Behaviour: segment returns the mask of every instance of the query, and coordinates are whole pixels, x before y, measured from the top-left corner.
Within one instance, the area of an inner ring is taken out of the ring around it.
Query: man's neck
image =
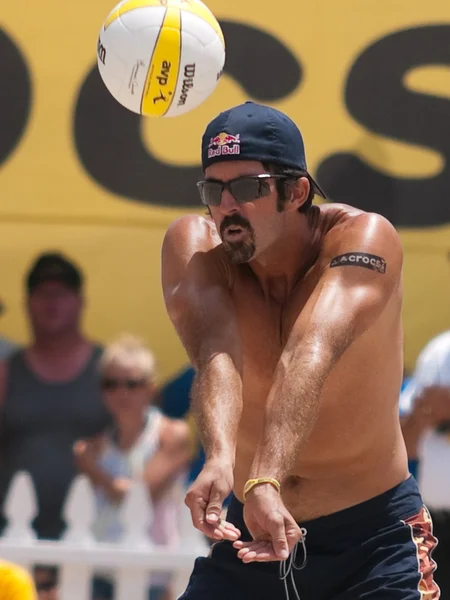
[[[320,249],[321,237],[319,229],[311,224],[310,219],[306,218],[289,227],[284,237],[249,264],[258,279],[265,296],[270,297],[282,304],[288,299],[292,291],[297,284],[305,275],[317,258]]]
[[[40,356],[44,356],[49,358],[75,352],[89,343],[87,341],[80,332],[74,331],[55,336],[42,334],[36,334],[34,341],[30,348],[33,353]]]
[[[34,373],[42,379],[47,381],[56,382],[64,382],[72,380],[80,374],[84,369],[92,354],[92,344],[85,339],[80,334],[72,335],[67,335],[67,333],[63,336],[53,337],[47,336],[37,336],[34,343],[26,349],[27,362]]]

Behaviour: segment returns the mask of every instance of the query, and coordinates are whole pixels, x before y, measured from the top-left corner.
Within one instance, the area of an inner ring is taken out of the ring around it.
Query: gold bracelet
[[[243,494],[245,500],[247,495],[250,491],[252,489],[256,486],[262,484],[268,483],[275,487],[279,494],[281,490],[281,486],[277,479],[266,477],[260,477],[262,478],[250,479],[246,482],[244,487]]]

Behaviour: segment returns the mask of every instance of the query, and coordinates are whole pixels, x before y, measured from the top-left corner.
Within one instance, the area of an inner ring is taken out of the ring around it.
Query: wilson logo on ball
[[[180,98],[178,102],[178,106],[184,106],[188,97],[189,90],[194,87],[195,69],[195,64],[189,64],[185,66],[183,83]]]
[[[104,83],[115,99],[128,109],[139,114],[155,117],[172,117],[188,112],[202,103],[215,89],[225,61],[225,42],[220,26],[211,11],[199,0],[126,0],[118,4],[107,17],[101,30],[102,38],[97,47],[98,67]]]
[[[101,42],[101,38],[98,38],[97,49],[97,53],[98,59],[104,66],[106,63],[106,49]]]

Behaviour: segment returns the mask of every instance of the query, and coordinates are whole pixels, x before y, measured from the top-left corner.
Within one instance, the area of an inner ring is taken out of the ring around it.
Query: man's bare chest
[[[239,326],[244,362],[244,366],[251,367],[253,371],[266,377],[272,374],[288,341],[294,326],[296,330],[296,338],[301,340],[302,334],[307,328],[312,309],[312,304],[310,300],[316,286],[312,279],[302,282],[296,286],[283,303],[278,301],[269,295],[265,295],[257,283],[243,279],[236,282],[232,294]]]

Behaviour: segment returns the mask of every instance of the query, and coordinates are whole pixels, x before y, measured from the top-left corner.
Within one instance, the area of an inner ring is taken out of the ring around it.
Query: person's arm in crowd
[[[402,393],[400,399],[400,419],[409,461],[418,461],[418,453],[419,443],[426,430],[438,427],[450,420],[450,388],[442,385],[439,366],[442,347],[434,339],[426,346],[419,356],[413,377]]]
[[[147,485],[154,502],[161,498],[174,480],[178,476],[186,469],[193,454],[193,444],[188,424],[182,420],[173,420],[163,417],[164,420],[161,428],[160,443],[157,451],[148,461],[145,467],[144,479]]]
[[[102,489],[110,500],[115,503],[120,503],[124,498],[131,485],[131,481],[125,478],[112,478],[98,463],[98,458],[101,448],[103,438],[99,437],[88,440],[80,440],[75,443],[73,448],[75,463],[80,472],[84,473],[88,478],[93,486]]]

